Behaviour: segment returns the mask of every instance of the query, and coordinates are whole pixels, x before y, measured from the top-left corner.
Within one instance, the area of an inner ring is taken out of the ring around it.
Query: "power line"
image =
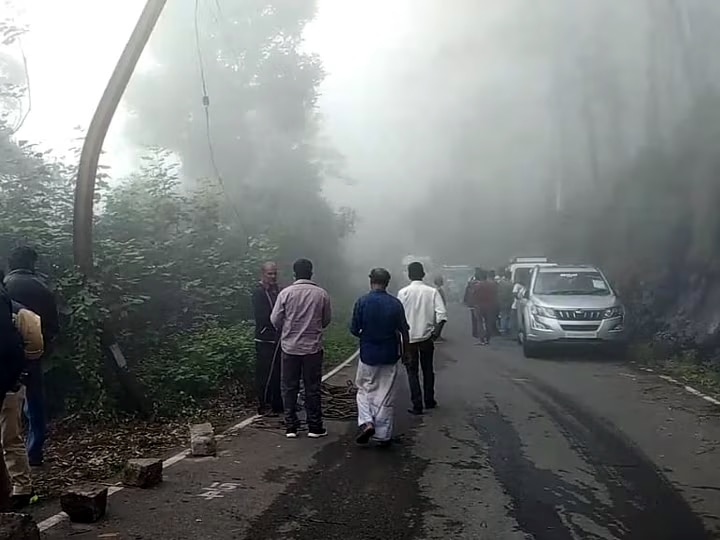
[[[23,126],[29,115],[32,110],[32,93],[27,56],[24,49],[21,36],[17,36],[17,41],[20,52],[23,65],[26,84],[27,108],[22,115],[12,132],[14,134],[18,132]]]
[[[202,95],[202,102],[205,119],[205,131],[209,156],[212,168],[222,191],[225,196],[225,199],[232,209],[244,234],[247,236],[247,230],[243,222],[240,212],[230,197],[227,190],[218,166],[212,136],[210,110],[210,101],[200,39],[199,24],[199,10],[200,0],[195,0],[194,20],[195,42],[201,81]]]

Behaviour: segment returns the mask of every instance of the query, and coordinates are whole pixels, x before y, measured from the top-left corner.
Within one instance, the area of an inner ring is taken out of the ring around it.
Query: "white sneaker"
[[[298,438],[298,434],[297,431],[293,430],[287,430],[286,433],[286,438],[290,439],[294,439]]]
[[[311,438],[316,439],[328,436],[328,432],[327,429],[323,428],[323,429],[319,431],[315,431],[311,430],[308,433],[308,437]]]

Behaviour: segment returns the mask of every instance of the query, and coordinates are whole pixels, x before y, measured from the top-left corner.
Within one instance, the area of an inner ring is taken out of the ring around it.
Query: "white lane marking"
[[[324,382],[339,372],[346,367],[356,359],[359,357],[359,351],[357,351],[343,362],[328,373],[322,377],[322,381]]]
[[[39,532],[44,532],[68,519],[68,515],[64,512],[60,512],[38,523]],[[248,426],[261,417],[260,415],[254,415],[232,426],[217,438],[223,438],[227,435],[242,429]],[[356,352],[321,378],[324,382],[339,372],[359,357],[359,351]],[[181,452],[167,459],[163,463],[163,469],[168,468],[187,458],[190,454],[190,450],[186,449]],[[124,489],[121,485],[109,487],[108,495],[114,494]]]
[[[68,515],[63,512],[60,512],[40,522],[38,525],[39,531],[43,532],[56,525],[68,519]]]
[[[180,461],[186,457],[190,454],[190,449],[187,449],[163,461],[163,469],[168,468]]]
[[[218,437],[222,438],[226,435],[231,434],[250,425],[255,421],[261,418],[261,415],[254,415],[254,416],[247,418],[227,429],[225,433]]]
[[[706,401],[716,406],[720,406],[720,400],[714,398],[701,392],[700,391],[677,380],[672,377],[665,375],[658,375],[658,377],[664,380],[673,384],[681,387],[687,392],[691,394],[701,398]]]

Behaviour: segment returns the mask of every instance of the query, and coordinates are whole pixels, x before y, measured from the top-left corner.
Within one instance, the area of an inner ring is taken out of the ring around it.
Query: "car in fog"
[[[526,357],[537,357],[550,345],[578,344],[601,345],[620,350],[625,342],[625,309],[601,270],[593,266],[577,265],[554,265],[550,266],[536,266],[531,273],[529,286],[518,293],[518,337]]]

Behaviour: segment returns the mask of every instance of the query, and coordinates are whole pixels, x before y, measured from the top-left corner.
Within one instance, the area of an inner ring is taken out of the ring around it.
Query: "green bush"
[[[139,362],[137,371],[140,379],[151,393],[156,402],[162,405],[164,412],[168,412],[171,407],[193,405],[218,394],[221,389],[230,384],[248,385],[252,382],[254,359],[254,344],[251,326],[244,324],[223,327],[216,324],[210,324],[201,328],[169,336],[162,347]]]
[[[338,317],[325,332],[325,339],[324,343],[325,351],[325,363],[327,367],[332,367],[342,362],[357,350],[357,339],[349,333],[348,327],[346,319],[342,317]]]

